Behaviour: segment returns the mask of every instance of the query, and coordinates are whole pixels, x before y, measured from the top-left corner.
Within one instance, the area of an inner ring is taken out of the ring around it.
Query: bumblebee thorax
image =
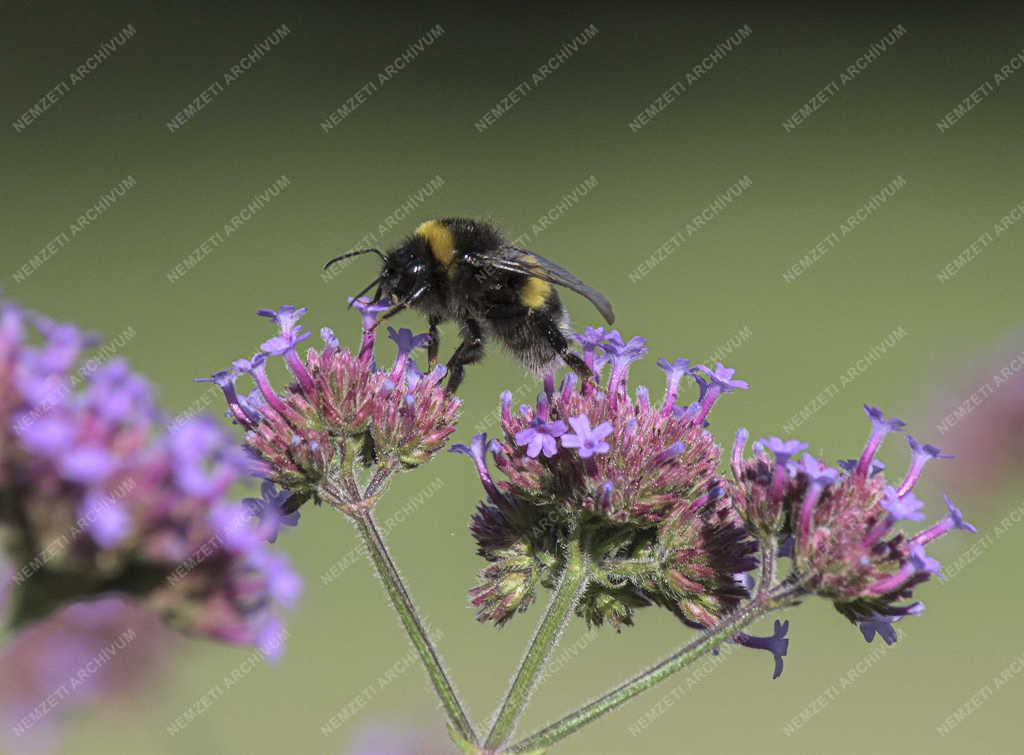
[[[452,262],[454,257],[456,245],[454,234],[450,228],[441,221],[432,219],[420,224],[415,231],[414,235],[424,239],[429,246],[432,256],[439,262],[447,268]]]

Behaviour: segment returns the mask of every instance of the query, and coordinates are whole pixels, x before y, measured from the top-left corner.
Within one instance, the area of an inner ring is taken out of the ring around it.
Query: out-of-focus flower
[[[210,418],[196,418],[180,424],[175,432],[165,430],[167,419],[154,404],[149,384],[120,360],[90,360],[75,369],[89,340],[70,324],[58,324],[5,302],[0,307],[0,532],[14,572],[8,620],[17,629],[45,617],[64,604],[117,592],[140,600],[182,631],[241,644],[262,645],[279,625],[279,610],[294,598],[294,590],[275,594],[274,587],[288,566],[267,556],[267,543],[253,538],[239,548],[240,534],[263,527],[240,504],[227,500],[227,491],[247,474],[250,465],[244,454]],[[231,533],[223,529],[223,511],[236,513]]]
[[[1020,461],[1024,456],[1024,334],[1018,332],[1009,341],[977,359],[959,360],[971,367],[962,372],[950,390],[931,400],[930,414],[941,439],[941,445],[957,457],[957,463],[938,470],[944,484],[981,493],[996,491],[1016,479],[1020,479],[1021,467]],[[982,500],[999,501],[1000,496],[982,496]]]
[[[325,499],[352,509],[371,506],[391,472],[420,465],[442,448],[453,431],[460,401],[446,393],[440,383],[445,371],[441,365],[424,375],[417,367],[411,353],[429,344],[429,336],[388,328],[388,336],[398,347],[397,357],[389,368],[378,368],[373,356],[376,333],[376,316],[388,306],[362,299],[351,302],[362,315],[363,331],[362,344],[356,354],[342,348],[330,328],[320,330],[325,347],[320,351],[310,348],[301,357],[297,347],[309,336],[298,323],[307,309],[287,306],[258,313],[277,322],[280,333],[262,344],[262,350],[251,359],[237,360],[231,368],[208,377],[223,390],[231,418],[245,429],[245,446],[259,461],[259,473],[283,489],[282,498],[273,505],[285,517],[311,498],[318,504]],[[275,390],[268,375],[268,361],[273,357],[282,358],[295,382],[281,390]],[[355,464],[379,474],[369,501],[358,493],[351,472]],[[257,388],[246,396],[239,393],[235,381],[247,374]]]
[[[354,736],[344,751],[345,755],[447,755],[452,752],[452,744],[446,738],[441,730],[435,730],[399,721],[388,722],[374,721],[363,726]]]
[[[6,615],[11,592],[14,585],[14,571],[4,553],[0,550],[0,618]]]
[[[868,641],[879,635],[889,644],[898,637],[892,625],[903,616],[921,613],[923,604],[911,601],[914,588],[940,571],[939,563],[925,553],[925,544],[953,529],[975,531],[947,497],[948,516],[933,526],[910,537],[898,530],[900,522],[922,521],[924,505],[912,492],[927,462],[947,457],[936,448],[907,436],[912,456],[908,471],[897,485],[890,484],[874,457],[886,435],[903,430],[904,422],[886,416],[875,407],[864,406],[873,428],[859,459],[841,463],[842,473],[805,454],[798,463],[791,457],[806,447],[803,443],[772,438],[756,443],[752,459],[743,458],[747,434],[743,429],[737,435],[732,456],[733,480],[727,490],[739,513],[760,539],[775,538],[780,544],[792,539],[792,562],[805,590],[831,600],[837,609],[852,622],[857,623]]]
[[[285,513],[286,504],[289,497],[287,491],[277,490],[273,483],[265,480],[261,486],[261,498],[244,498],[242,504],[250,517],[254,517],[261,525],[256,529],[260,532],[261,538],[273,543],[283,527],[296,527],[300,517],[300,512]]]
[[[9,641],[0,655],[0,738],[5,752],[36,753],[59,752],[61,730],[66,723],[89,706],[101,702],[128,703],[132,697],[151,688],[163,667],[176,653],[175,635],[150,611],[135,602],[115,597],[106,597],[95,601],[71,604],[29,627]]]
[[[656,406],[643,386],[630,395],[628,381],[630,365],[647,354],[644,338],[623,339],[618,332],[589,328],[578,336],[587,365],[612,367],[606,379],[581,384],[569,373],[557,390],[550,374],[535,405],[512,413],[510,392],[501,394],[502,436],[492,441],[478,434],[471,444],[451,448],[473,458],[486,495],[470,525],[481,555],[489,562],[471,596],[480,620],[502,625],[533,602],[538,584],[552,588],[564,566],[564,545],[571,536],[579,540],[589,562],[590,582],[575,610],[593,626],[608,622],[618,629],[633,622],[634,609],[653,604],[662,605],[690,626],[707,626],[732,609],[748,591],[737,576],[754,568],[756,546],[721,495],[722,484],[716,473],[720,450],[705,428],[707,414],[722,393],[747,386],[720,364],[713,370],[681,360],[658,362],[668,376],[664,401]],[[701,393],[690,405],[676,405],[682,377],[692,376]],[[488,452],[504,478],[493,478],[488,468]],[[709,376],[710,381],[694,376],[698,371]]]

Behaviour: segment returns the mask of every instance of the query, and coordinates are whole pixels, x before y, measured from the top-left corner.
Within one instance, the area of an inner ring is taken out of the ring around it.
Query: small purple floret
[[[881,505],[889,514],[893,520],[921,521],[926,517],[923,512],[924,504],[910,492],[900,497],[893,488],[887,486]]]
[[[758,637],[742,633],[733,638],[735,642],[749,648],[765,650],[771,653],[774,659],[774,668],[772,678],[777,679],[783,671],[783,659],[788,653],[789,641],[786,636],[789,628],[789,621],[775,620],[773,635],[764,637]]]
[[[607,421],[600,424],[595,428],[591,428],[590,421],[587,415],[583,414],[576,417],[569,417],[569,423],[575,432],[564,434],[561,438],[562,447],[578,449],[579,456],[584,459],[589,459],[595,454],[607,453],[610,449],[609,444],[603,440],[613,432],[613,425]]]
[[[473,436],[469,445],[463,444],[454,444],[450,447],[449,452],[471,457],[475,464],[482,484],[492,501],[500,501],[502,497],[494,484],[487,466],[487,451],[493,447],[487,440],[487,433],[480,433]]]
[[[429,345],[431,338],[427,333],[415,335],[409,328],[402,328],[397,331],[393,327],[388,327],[388,335],[390,339],[396,343],[400,354],[408,354],[417,348],[425,348]]]
[[[798,453],[808,448],[807,444],[795,439],[784,441],[776,436],[772,436],[767,439],[761,439],[762,446],[772,453],[776,459],[776,463],[784,465],[794,456]]]
[[[941,565],[939,561],[927,555],[922,545],[918,543],[911,543],[909,549],[909,562],[913,565],[917,572],[940,575],[941,573]]]
[[[875,428],[886,432],[901,431],[907,424],[898,418],[886,418],[883,412],[877,407],[869,406],[865,404],[864,407],[865,412]]]
[[[842,459],[837,461],[838,466],[850,474],[854,473],[857,467],[858,459]],[[881,460],[873,459],[871,463],[870,476],[874,476],[885,470],[886,466]]]
[[[898,640],[898,634],[893,624],[901,618],[901,616],[886,616],[876,613],[871,619],[863,620],[858,623],[859,628],[866,642],[872,642],[876,634],[882,638],[886,645],[892,645]]]
[[[867,476],[875,455],[883,440],[888,433],[895,431],[900,431],[905,427],[905,423],[897,418],[886,418],[881,410],[877,407],[873,407],[865,404],[864,409],[872,424],[872,431],[868,441],[859,459],[853,475],[862,480]]]
[[[964,530],[971,533],[977,533],[977,528],[964,519],[962,513],[949,497],[950,496],[944,494],[944,498],[949,512],[948,518],[952,529],[957,529]]]
[[[246,498],[242,500],[242,504],[249,516],[254,517],[259,523],[262,536],[269,542],[274,543],[283,527],[295,527],[299,521],[300,511],[295,511],[290,514],[284,514],[283,509],[291,494],[283,489],[279,490],[272,482],[264,480],[261,486],[261,494],[259,498]]]
[[[283,305],[278,310],[262,309],[258,310],[257,314],[274,320],[281,330],[282,335],[290,337],[302,328],[298,325],[299,320],[308,312],[308,308],[304,307],[298,308],[292,305]]]
[[[697,365],[695,369],[704,373],[709,377],[711,384],[720,388],[722,392],[729,392],[742,389],[745,390],[749,388],[748,382],[732,378],[737,370],[730,368],[726,368],[723,364],[719,362],[713,371],[704,365]]]
[[[557,439],[565,434],[567,430],[565,423],[559,420],[552,422],[543,422],[538,418],[533,421],[530,426],[516,434],[515,441],[518,445],[527,447],[527,456],[535,458],[542,453],[547,458],[555,456],[558,447]]]
[[[115,547],[131,534],[132,524],[131,519],[122,504],[112,499],[94,494],[88,494],[81,514],[81,518],[94,541],[103,548],[109,549]]]
[[[389,301],[385,300],[374,302],[364,296],[357,299],[351,297],[347,300],[350,306],[360,312],[364,318],[371,318],[371,324],[376,321],[376,315],[389,309],[391,305]]]
[[[952,459],[951,455],[942,454],[940,449],[930,444],[920,444],[913,436],[907,435],[908,443],[912,451],[912,457],[910,466],[905,478],[900,485],[899,490],[901,495],[911,490],[917,482],[926,463],[934,459]]]

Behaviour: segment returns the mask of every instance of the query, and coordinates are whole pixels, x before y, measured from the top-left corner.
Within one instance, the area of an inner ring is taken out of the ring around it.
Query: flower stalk
[[[453,685],[449,677],[394,563],[376,524],[371,510],[365,509],[351,516],[367,548],[377,573],[386,588],[387,594],[424,666],[452,727],[464,738],[476,743],[476,734]]]
[[[760,569],[758,587],[758,595],[765,595],[773,589],[778,558],[778,543],[774,537],[764,539],[760,544],[761,549],[760,556]]]
[[[553,592],[547,610],[536,631],[486,739],[485,748],[494,750],[500,748],[512,734],[548,657],[556,645],[569,618],[588,582],[588,569],[587,558],[576,535],[568,543],[566,561],[559,583]]]
[[[771,612],[789,606],[802,589],[799,585],[784,583],[776,588],[758,595],[675,653],[582,707],[509,747],[507,751],[514,753],[529,753],[541,751],[564,739],[598,718],[622,705],[670,676],[683,669],[732,638],[743,629]]]

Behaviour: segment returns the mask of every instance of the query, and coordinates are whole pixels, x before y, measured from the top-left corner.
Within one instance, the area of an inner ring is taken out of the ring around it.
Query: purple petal
[[[698,365],[694,368],[700,371],[707,375],[713,384],[718,386],[724,392],[728,392],[740,389],[748,389],[748,383],[744,381],[733,379],[735,373],[735,369],[727,368],[719,361],[713,371],[704,365]]]
[[[930,444],[921,444],[912,436],[908,434],[907,437],[908,443],[914,455],[919,455],[931,459],[951,459],[956,457],[942,453],[940,449]]]
[[[95,542],[101,547],[107,549],[113,548],[120,544],[130,533],[132,528],[132,521],[122,504],[114,500],[95,494],[90,494],[86,497],[81,513],[81,517],[86,529]]]
[[[16,429],[21,421],[26,423],[19,433],[19,439],[26,449],[43,455],[52,457],[64,453],[74,441],[75,428],[69,420],[61,417],[43,417],[31,422],[31,415],[24,415],[24,419],[20,418],[13,423]]]
[[[61,470],[65,477],[73,481],[88,485],[97,483],[108,477],[113,471],[115,467],[115,461],[111,452],[104,448],[96,446],[81,446],[70,451],[61,458]]]
[[[948,495],[943,495],[944,499],[947,505],[949,513],[949,518],[953,528],[967,531],[973,533],[977,533],[976,527],[965,520],[961,512]]]
[[[922,545],[912,542],[909,548],[910,554],[910,562],[918,572],[938,575],[941,574],[941,565],[939,561],[927,555]]]
[[[779,678],[783,670],[783,659],[788,653],[789,641],[786,637],[789,626],[789,621],[775,620],[773,635],[766,637],[759,637],[741,633],[734,638],[735,642],[749,648],[765,650],[772,654],[774,661],[773,679]]]
[[[912,492],[900,497],[890,485],[885,488],[885,496],[880,504],[887,511],[894,520],[921,521],[925,518],[923,511],[924,503],[915,497]]]
[[[883,412],[877,407],[869,406],[865,404],[864,409],[876,430],[885,431],[885,432],[902,430],[907,424],[898,418],[886,418]]]
[[[783,440],[775,436],[772,436],[767,439],[761,439],[760,444],[774,455],[777,463],[784,464],[791,458],[801,451],[805,450],[808,446],[807,444],[795,439],[791,440]]]

